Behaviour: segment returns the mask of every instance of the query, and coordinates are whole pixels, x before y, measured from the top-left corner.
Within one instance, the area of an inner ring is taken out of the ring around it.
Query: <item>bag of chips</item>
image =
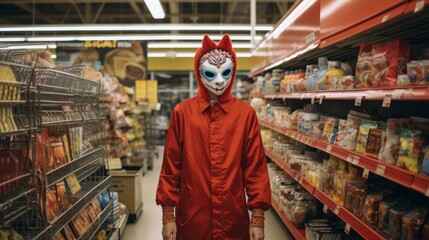
[[[372,50],[372,46],[369,44],[364,44],[364,43],[360,45],[360,50],[357,62],[356,69],[356,77],[355,84],[356,88],[364,88],[370,86],[371,80],[371,72]]]

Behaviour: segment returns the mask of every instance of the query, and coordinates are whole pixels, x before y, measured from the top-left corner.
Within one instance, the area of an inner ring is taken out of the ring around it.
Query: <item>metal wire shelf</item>
[[[110,186],[110,176],[105,177],[94,177],[87,181],[81,183],[81,190],[73,196],[73,198],[68,200],[71,203],[73,203],[71,207],[66,210],[61,211],[54,220],[51,224],[51,229],[52,233],[55,233],[62,229],[67,224],[83,209],[98,195],[105,190]]]
[[[89,166],[93,163],[96,162],[105,155],[105,150],[102,148],[97,148],[93,150],[88,152],[84,155],[62,166],[51,171],[46,174],[47,180],[47,186],[50,186],[54,184],[63,179],[72,173],[73,173]]]
[[[76,240],[81,240],[92,239],[92,238],[101,226],[104,221],[105,223],[105,221],[112,212],[113,210],[113,203],[111,200],[110,203],[105,207],[100,215],[94,220],[93,221],[91,225],[83,235]]]

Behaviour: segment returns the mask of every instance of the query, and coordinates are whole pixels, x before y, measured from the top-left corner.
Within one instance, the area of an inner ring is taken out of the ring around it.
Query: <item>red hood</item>
[[[197,96],[206,100],[210,102],[210,96],[207,89],[203,84],[199,72],[199,61],[202,56],[206,53],[214,49],[222,49],[229,52],[233,58],[234,65],[233,69],[233,73],[231,76],[231,82],[228,87],[225,91],[218,99],[219,102],[226,102],[232,99],[232,88],[234,84],[235,76],[236,75],[237,63],[236,54],[232,47],[232,43],[228,34],[225,34],[220,42],[217,44],[210,39],[208,35],[205,35],[202,42],[202,46],[196,53],[194,59],[194,73],[197,80],[198,86],[198,91]]]

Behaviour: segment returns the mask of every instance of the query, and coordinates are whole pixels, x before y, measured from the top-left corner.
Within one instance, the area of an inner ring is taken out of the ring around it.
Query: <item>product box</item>
[[[120,202],[128,206],[130,213],[138,216],[143,204],[142,199],[142,174],[143,168],[141,167],[139,168],[135,168],[133,169],[127,168],[119,170],[110,170],[112,181],[112,191],[118,192]]]

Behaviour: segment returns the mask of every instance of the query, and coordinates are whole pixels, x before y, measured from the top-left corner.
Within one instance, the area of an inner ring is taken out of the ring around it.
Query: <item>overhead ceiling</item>
[[[97,24],[120,23],[175,23],[224,24],[250,24],[250,0],[234,0],[230,1],[224,0],[161,0],[162,5],[166,14],[165,19],[160,20],[156,20],[152,18],[143,0],[26,0],[0,0],[0,25],[21,25],[44,24]],[[287,11],[290,7],[294,4],[295,0],[257,0],[257,24],[269,24],[274,25]]]

